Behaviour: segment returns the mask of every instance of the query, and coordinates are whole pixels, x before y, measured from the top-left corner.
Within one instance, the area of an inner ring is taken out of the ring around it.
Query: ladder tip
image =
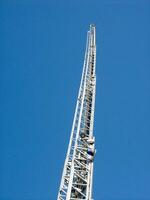
[[[96,28],[95,24],[93,23],[91,23],[90,26],[90,28]]]

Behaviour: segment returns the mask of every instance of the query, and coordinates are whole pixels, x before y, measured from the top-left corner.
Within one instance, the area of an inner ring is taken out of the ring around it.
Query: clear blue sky
[[[150,1],[142,0],[0,0],[0,7],[0,133],[0,200],[56,200],[62,170],[70,134],[78,90],[82,69],[86,38],[86,33],[90,23],[95,23],[97,30],[97,84],[95,130],[97,152],[95,161],[94,182],[94,200],[150,200]]]

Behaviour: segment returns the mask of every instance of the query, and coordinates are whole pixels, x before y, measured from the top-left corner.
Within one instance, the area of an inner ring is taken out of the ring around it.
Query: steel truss
[[[87,34],[87,40],[86,47],[85,56],[82,75],[78,97],[73,123],[72,127],[70,140],[69,144],[66,158],[64,166],[57,200],[92,200],[92,194],[93,164],[95,152],[95,139],[93,135],[94,110],[95,104],[96,77],[95,73],[96,57],[96,45],[95,41],[96,37],[95,32],[95,26],[90,24],[90,29]]]

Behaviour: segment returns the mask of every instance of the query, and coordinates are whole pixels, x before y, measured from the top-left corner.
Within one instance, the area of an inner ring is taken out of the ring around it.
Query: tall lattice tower
[[[87,34],[87,39],[85,56],[82,75],[79,91],[75,113],[72,127],[70,140],[64,166],[57,200],[92,200],[92,193],[93,171],[93,164],[95,152],[95,139],[93,135],[94,110],[95,104],[96,77],[95,73],[96,57],[96,43],[95,26],[90,24],[90,28]]]

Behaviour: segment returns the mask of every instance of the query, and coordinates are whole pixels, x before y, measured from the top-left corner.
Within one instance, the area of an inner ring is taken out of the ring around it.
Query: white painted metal
[[[72,127],[70,140],[66,157],[63,170],[62,177],[58,194],[57,200],[92,200],[92,192],[93,170],[93,164],[95,152],[95,139],[93,135],[94,112],[95,102],[96,78],[95,72],[96,60],[96,44],[95,39],[96,41],[95,26],[90,24],[90,30],[88,31],[87,38],[86,50],[85,55],[82,75],[78,97],[73,123]]]

